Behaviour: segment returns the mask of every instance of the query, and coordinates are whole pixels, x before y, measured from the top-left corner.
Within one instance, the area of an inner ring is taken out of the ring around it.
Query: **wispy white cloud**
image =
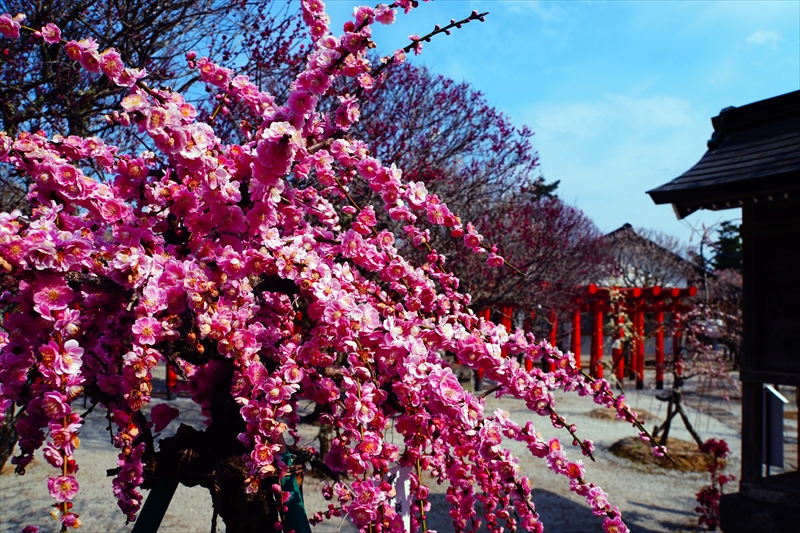
[[[749,44],[761,46],[768,46],[774,49],[776,48],[782,39],[780,34],[773,30],[758,30],[749,35],[746,41]]]
[[[784,25],[796,25],[798,10],[797,2],[790,2],[779,0],[736,1],[724,0],[717,0],[709,2],[673,2],[671,8],[678,9],[682,6],[690,12],[695,12],[693,5],[701,8],[699,13],[688,19],[689,23],[684,27],[684,31],[697,32],[713,30],[719,30],[721,23],[728,28],[755,28],[767,26],[780,27]]]
[[[548,180],[561,180],[560,192],[567,201],[575,202],[605,231],[613,230],[627,222],[639,227],[652,227],[687,239],[686,229],[678,224],[668,207],[656,207],[644,192],[671,180],[689,169],[705,151],[705,143],[712,130],[708,117],[684,99],[666,95],[638,96],[607,94],[596,100],[542,104],[528,109],[526,121],[536,133],[534,143],[540,155],[543,173]]]
[[[682,174],[700,159],[712,130],[709,118],[727,105],[741,105],[797,89],[799,2],[759,0],[687,2],[573,2],[477,0],[439,1],[423,4],[408,16],[399,16],[397,25],[375,27],[375,41],[384,56],[407,41],[407,36],[474,10],[491,12],[485,24],[473,25],[426,44],[423,56],[410,59],[459,81],[466,80],[485,95],[488,102],[507,113],[517,125],[527,124],[536,132],[533,143],[540,155],[544,177],[562,180],[561,194],[566,201],[575,202],[604,230],[613,230],[627,221],[636,226],[657,228],[686,239],[686,228],[676,220],[669,206],[655,206],[645,192]],[[358,0],[328,2],[338,31]],[[736,212],[699,212],[690,216],[690,222],[732,218]]]

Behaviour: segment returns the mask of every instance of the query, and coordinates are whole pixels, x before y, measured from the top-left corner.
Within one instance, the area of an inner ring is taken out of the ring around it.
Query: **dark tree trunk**
[[[1,471],[6,462],[13,452],[14,447],[18,439],[18,435],[15,427],[16,421],[14,416],[15,412],[15,408],[13,405],[8,410],[4,421],[0,425],[0,469]]]
[[[668,403],[666,419],[661,425],[654,428],[653,435],[655,439],[661,433],[659,444],[663,446],[667,445],[668,438],[672,421],[675,416],[680,415],[684,425],[698,445],[698,447],[702,446],[703,442],[701,438],[694,429],[682,406],[683,395],[682,392],[683,378],[673,373],[673,385],[668,398]]]
[[[236,438],[238,434],[245,431],[245,424],[241,417],[238,406],[230,394],[233,372],[233,365],[226,361],[226,375],[217,382],[211,407],[212,423],[203,432],[182,424],[175,436],[161,440],[159,451],[151,450],[145,456],[146,463],[143,488],[150,488],[160,479],[175,479],[182,484],[191,487],[199,485],[208,489],[211,494],[215,513],[222,518],[228,533],[271,532],[276,531],[274,524],[279,520],[276,503],[270,488],[277,480],[263,480],[261,490],[252,494],[247,494],[245,480],[249,472],[243,459],[248,450]]]

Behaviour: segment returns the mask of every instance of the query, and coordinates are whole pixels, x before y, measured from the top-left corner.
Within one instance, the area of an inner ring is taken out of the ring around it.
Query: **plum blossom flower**
[[[582,461],[572,462],[568,463],[565,470],[568,477],[572,479],[576,479],[580,478],[584,476],[584,469]]]
[[[605,510],[608,506],[607,494],[599,487],[590,488],[586,497],[587,501],[594,510],[595,514],[605,514]]]
[[[95,73],[100,72],[102,60],[100,55],[95,47],[84,47],[78,60],[82,67],[89,72]]]
[[[618,515],[613,518],[605,517],[603,524],[603,530],[607,533],[628,533],[629,531],[628,527],[624,523],[619,515]]]
[[[67,528],[76,528],[81,527],[82,523],[80,519],[76,513],[69,512],[62,515],[60,519],[63,526]]]
[[[145,109],[148,105],[146,97],[142,93],[135,92],[124,97],[121,103],[121,107],[125,110],[129,112],[134,111],[140,111]]]
[[[123,70],[115,81],[119,86],[128,87],[133,87],[138,81],[146,76],[146,69],[126,67]]]
[[[125,68],[120,55],[117,51],[112,48],[105,51],[100,54],[100,68],[105,75],[114,82],[116,82]]]
[[[54,362],[53,369],[62,374],[76,374],[80,371],[84,349],[78,345],[78,341],[74,339],[64,341],[63,350],[59,351],[59,355]]]
[[[137,337],[137,341],[141,344],[151,345],[156,343],[156,339],[161,335],[162,331],[161,322],[150,316],[137,319],[131,330]]]
[[[45,393],[44,398],[42,401],[42,407],[50,419],[60,419],[71,413],[71,409],[66,402],[66,398],[59,392],[55,391],[52,391]]]
[[[413,44],[412,49],[415,55],[419,55],[422,53],[423,45],[419,35],[415,34],[411,34],[409,37]]]
[[[167,292],[155,284],[151,283],[144,290],[140,301],[140,305],[137,309],[141,308],[146,313],[155,313],[164,309],[167,307]]]
[[[45,276],[38,279],[34,285],[34,309],[46,318],[53,317],[52,313],[59,310],[66,309],[73,297],[74,291],[70,288],[62,277],[58,276]]]
[[[389,25],[395,22],[396,11],[383,4],[379,4],[375,10],[375,14],[376,20],[380,23],[385,25]]]
[[[359,120],[360,116],[360,109],[356,99],[351,96],[348,95],[344,96],[339,96],[340,104],[335,113],[335,124],[341,129],[345,131],[349,130],[350,126]]]
[[[45,459],[49,464],[55,468],[62,468],[64,463],[63,458],[61,451],[54,447],[52,443],[48,443],[43,450],[43,455]]]
[[[8,38],[19,38],[20,34],[21,23],[25,20],[25,16],[20,14],[12,17],[10,14],[5,13],[0,16],[0,34]]]
[[[68,501],[73,499],[79,490],[79,486],[77,481],[73,475],[68,475],[66,476],[62,476],[52,477],[48,479],[48,488],[52,497],[59,503]]]
[[[421,182],[413,182],[408,185],[408,194],[407,198],[410,204],[416,208],[422,207],[426,201],[428,193],[425,185]]]
[[[377,515],[376,509],[380,503],[384,501],[386,497],[382,490],[371,480],[357,481],[352,484],[354,493],[352,503],[347,507],[348,511],[351,515],[355,524],[360,526],[365,525],[375,520]]]
[[[45,42],[49,44],[55,44],[60,42],[61,38],[61,31],[58,26],[52,23],[47,23],[41,30],[42,37]]]
[[[280,450],[280,445],[262,442],[260,437],[257,437],[255,445],[251,454],[251,456],[255,464],[260,468],[270,467],[274,461],[276,455]]]
[[[490,252],[487,258],[487,265],[494,268],[498,268],[504,266],[504,259],[500,256],[494,253],[495,252]]]
[[[363,455],[376,456],[382,451],[382,439],[374,432],[365,432],[364,436],[359,444],[359,449]]]
[[[64,49],[67,56],[71,59],[75,61],[79,59],[83,49],[83,46],[78,42],[74,40],[70,40],[64,45]]]
[[[482,251],[481,242],[484,238],[478,234],[474,227],[471,223],[467,223],[467,231],[464,237],[464,242],[467,248],[471,249],[473,252],[477,252]]]
[[[51,341],[47,344],[40,347],[40,352],[43,366],[60,374],[77,374],[80,370],[82,362],[82,357],[84,350],[79,345],[77,340],[71,339],[63,343],[63,351],[55,341]]]
[[[298,77],[297,85],[299,89],[305,90],[318,95],[324,94],[328,88],[330,83],[330,77],[321,69],[314,69],[305,72]]]

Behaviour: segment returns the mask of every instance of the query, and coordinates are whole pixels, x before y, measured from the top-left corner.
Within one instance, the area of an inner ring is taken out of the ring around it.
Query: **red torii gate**
[[[631,361],[636,378],[636,389],[644,389],[645,329],[645,312],[655,312],[657,327],[655,341],[656,373],[656,389],[663,389],[664,377],[664,314],[670,311],[678,321],[677,312],[687,308],[679,301],[684,298],[696,296],[697,288],[692,286],[686,288],[636,287],[599,287],[595,284],[589,284],[577,299],[572,316],[572,330],[570,350],[574,353],[577,366],[581,368],[581,311],[592,312],[592,325],[589,372],[593,377],[602,378],[604,313],[612,311],[611,292],[619,292],[626,301],[634,331],[634,342]],[[612,367],[618,379],[622,380],[625,376],[624,354],[621,346],[612,348]],[[502,305],[499,323],[508,331],[512,332],[512,319],[515,307],[510,305]],[[549,319],[550,326],[549,343],[555,346],[557,342],[558,314],[552,309]],[[674,322],[673,327],[673,354],[679,350],[681,333],[679,322]],[[491,319],[491,309],[486,309],[477,314],[486,320]],[[622,326],[614,334],[615,339],[622,338]],[[529,372],[532,368],[531,361],[526,361],[526,368]],[[548,363],[549,370],[555,370],[553,363]],[[532,318],[537,316],[534,310]]]
[[[605,313],[617,310],[611,308],[610,298],[613,291],[619,292],[626,301],[634,331],[634,342],[631,361],[636,378],[636,388],[641,390],[644,386],[645,332],[644,333],[645,312],[655,312],[657,326],[655,343],[656,369],[656,388],[662,389],[664,380],[664,312],[676,313],[685,307],[679,303],[682,298],[696,296],[697,288],[693,286],[687,288],[635,287],[599,287],[591,283],[580,298],[573,319],[573,335],[572,350],[578,361],[581,355],[580,338],[580,310],[592,312],[592,335],[589,373],[594,377],[603,378],[603,368],[601,362],[603,355],[603,318]],[[622,346],[612,348],[612,365],[618,379],[623,379],[625,374],[625,364]],[[676,322],[673,337],[673,354],[680,348],[680,325]],[[622,338],[622,325],[614,333],[615,340]]]

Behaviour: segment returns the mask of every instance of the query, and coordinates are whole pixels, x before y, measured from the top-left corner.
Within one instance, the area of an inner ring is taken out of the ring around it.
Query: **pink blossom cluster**
[[[324,460],[329,468],[355,480],[327,489],[341,504],[326,511],[325,516],[346,512],[361,531],[404,531],[387,469],[397,464],[412,468],[412,524],[424,527],[428,496],[422,471],[449,485],[447,496],[457,531],[477,530],[476,505],[482,504],[488,529],[543,530],[531,498],[531,484],[502,440],[520,440],[605,518],[606,532],[628,531],[600,488],[585,481],[583,462],[570,460],[559,440],[542,441],[531,423],[522,428],[502,412],[485,415],[483,398],[462,389],[444,354],[498,382],[498,393],[522,399],[531,410],[567,430],[574,445],[590,456],[594,447],[557,413],[552,391],[560,389],[590,396],[636,425],[635,416],[602,380],[589,379],[575,368],[573,357],[520,332],[511,333],[474,315],[456,277],[446,270],[446,258],[430,247],[430,228],[440,226],[495,267],[504,259],[421,182],[404,182],[401,170],[371,157],[365,143],[343,135],[359,117],[358,97],[344,94],[330,114],[319,105],[338,77],[352,78],[365,90],[372,85],[368,52],[372,23],[392,23],[397,6],[409,11],[412,1],[357,9],[339,38],[332,36],[322,1],[303,0],[302,7],[314,44],[305,69],[295,80],[283,104],[248,80],[191,53],[186,57],[205,82],[220,91],[219,104],[230,114],[241,104],[262,118],[243,144],[226,144],[179,93],[146,87],[143,71],[126,68],[113,48],[102,52],[91,39],[65,43],[67,54],[89,72],[101,73],[130,91],[111,120],[149,136],[159,153],[126,154],[96,138],[49,136],[43,131],[0,136],[0,160],[30,178],[31,215],[0,213],[0,275],[15,282],[0,297],[0,304],[10,309],[0,334],[0,416],[12,404],[26,407],[18,428],[22,455],[13,459],[21,474],[38,448],[59,473],[48,482],[65,528],[80,525],[71,503],[78,490],[74,457],[81,420],[70,405],[82,393],[108,410],[120,456],[112,490],[125,517],[133,521],[141,505],[146,433],[160,430],[179,414],[167,406],[155,406],[149,421],[142,409],[151,402],[153,368],[165,361],[176,368],[193,398],[211,418],[210,404],[220,382],[222,361],[233,362],[232,394],[247,429],[237,437],[247,448],[247,491],[270,490],[283,467],[279,443],[297,427],[297,402],[308,399],[324,407],[323,422],[334,426],[336,435]],[[380,207],[403,226],[403,239],[426,251],[426,262],[415,265],[398,252],[394,234],[377,226],[376,206],[356,204],[347,186],[360,179],[382,199]],[[528,371],[505,353],[554,363],[555,371]],[[0,15],[0,34],[16,38],[22,18]],[[94,181],[81,170],[89,160],[112,179]],[[59,29],[49,25],[39,31],[47,43],[58,42]],[[403,438],[402,447],[385,439],[392,424]]]
[[[714,530],[719,526],[720,514],[720,503],[725,485],[735,480],[735,476],[721,473],[727,466],[727,458],[730,451],[725,440],[712,438],[703,443],[700,448],[701,452],[708,454],[708,463],[707,468],[710,475],[710,485],[704,486],[696,495],[696,499],[699,505],[694,510],[700,514],[698,521],[700,525],[704,525],[710,530]]]
[[[7,13],[5,13],[0,15],[0,35],[9,38],[19,38],[21,26],[27,17],[25,15],[20,13],[13,16]]]
[[[741,316],[732,315],[712,305],[700,302],[690,310],[678,316],[678,321],[686,331],[680,356],[674,363],[677,371],[686,379],[696,376],[705,381],[707,386],[726,391],[737,391],[740,387],[738,380],[734,379],[728,369],[729,359],[724,351],[715,348],[715,341],[721,344],[740,342]]]

